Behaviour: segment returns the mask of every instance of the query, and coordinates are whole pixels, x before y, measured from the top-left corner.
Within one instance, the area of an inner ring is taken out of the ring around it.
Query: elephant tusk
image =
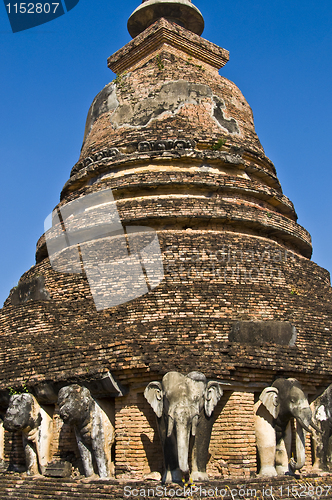
[[[311,434],[312,434],[312,430],[308,427],[311,426],[315,429],[316,429],[315,424],[314,425],[311,419],[308,425],[305,424],[301,418],[297,417],[295,417],[297,421],[304,430]]]
[[[170,437],[172,433],[174,425],[174,420],[169,414],[168,419],[168,424],[167,437]]]
[[[309,425],[309,426],[305,426],[303,422],[300,422],[300,424],[308,433],[312,434],[313,430],[308,427],[310,426],[311,427],[315,430],[320,433],[322,433],[322,431],[318,428],[316,424],[315,424],[311,421]]]
[[[321,434],[322,434],[322,430],[313,422],[311,420],[310,425],[314,430],[315,430]]]
[[[198,415],[196,415],[193,417],[192,424],[192,428],[191,430],[192,436],[195,436],[197,428],[198,420]]]
[[[301,424],[304,430],[311,434],[312,434],[312,430],[308,427],[302,423],[303,424]]]

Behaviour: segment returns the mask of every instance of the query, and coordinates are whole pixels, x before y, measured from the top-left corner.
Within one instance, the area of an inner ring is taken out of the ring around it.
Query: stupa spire
[[[191,0],[143,0],[142,4],[132,13],[128,21],[127,27],[130,35],[134,38],[141,33],[152,24],[159,19],[164,18],[177,24],[198,35],[201,35],[204,29],[204,20],[200,11],[192,4]]]

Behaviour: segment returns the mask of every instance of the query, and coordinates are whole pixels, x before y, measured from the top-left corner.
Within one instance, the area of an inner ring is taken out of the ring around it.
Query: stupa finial
[[[133,38],[142,32],[160,18],[165,18],[170,21],[174,22],[198,35],[202,34],[204,27],[204,20],[200,11],[192,4],[191,0],[143,0],[142,4],[131,14],[127,25],[129,33]]]

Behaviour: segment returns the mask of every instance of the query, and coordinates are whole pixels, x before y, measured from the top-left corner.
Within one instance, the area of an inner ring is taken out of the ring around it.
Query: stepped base
[[[62,500],[70,500],[78,498],[86,500],[99,499],[116,500],[126,498],[154,497],[159,498],[190,498],[194,499],[209,498],[232,500],[236,498],[248,499],[261,498],[271,498],[275,500],[287,500],[295,497],[310,498],[315,497],[332,498],[332,474],[317,475],[313,474],[292,477],[286,476],[274,478],[259,478],[212,481],[201,483],[185,485],[169,485],[165,486],[156,481],[147,481],[133,482],[114,480],[87,481],[86,479],[61,479],[38,477],[24,478],[14,473],[0,474],[0,499],[14,498],[19,499],[24,498],[44,500],[58,498]]]

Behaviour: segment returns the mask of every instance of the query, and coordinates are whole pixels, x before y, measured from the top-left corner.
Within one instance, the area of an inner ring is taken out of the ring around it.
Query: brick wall
[[[328,272],[271,240],[228,232],[210,231],[197,231],[190,229],[182,231],[160,231],[158,234],[163,254],[165,277],[158,287],[142,297],[104,311],[96,312],[86,278],[82,275],[57,273],[50,268],[48,260],[44,260],[26,273],[22,279],[26,280],[41,273],[45,279],[45,287],[52,299],[48,301],[30,301],[20,306],[12,306],[9,299],[0,313],[1,320],[0,353],[4,367],[0,381],[1,388],[18,387],[27,381],[32,385],[44,380],[72,380],[73,376],[86,378],[97,372],[110,369],[126,380],[125,370],[131,368],[152,370],[163,374],[172,369],[180,371],[198,369],[208,376],[241,380],[244,375],[238,370],[242,367],[250,368],[248,376],[252,380],[259,369],[293,373],[297,376],[307,375],[328,377],[330,360],[325,354],[330,342],[331,320],[331,291]],[[228,335],[236,320],[269,320],[290,321],[297,328],[298,336],[295,347],[270,345],[258,346],[229,344]]]
[[[145,399],[142,392],[137,393],[135,391],[122,398],[116,398],[115,428],[116,434],[116,446],[115,450],[116,472],[117,477],[142,477],[150,472],[163,472],[163,455],[157,425],[156,418],[151,407]]]
[[[254,393],[225,391],[215,411],[216,417],[212,432],[209,451],[211,456],[207,470],[212,476],[235,477],[238,475],[244,475],[249,478],[250,472],[256,472],[256,452],[253,413]]]

